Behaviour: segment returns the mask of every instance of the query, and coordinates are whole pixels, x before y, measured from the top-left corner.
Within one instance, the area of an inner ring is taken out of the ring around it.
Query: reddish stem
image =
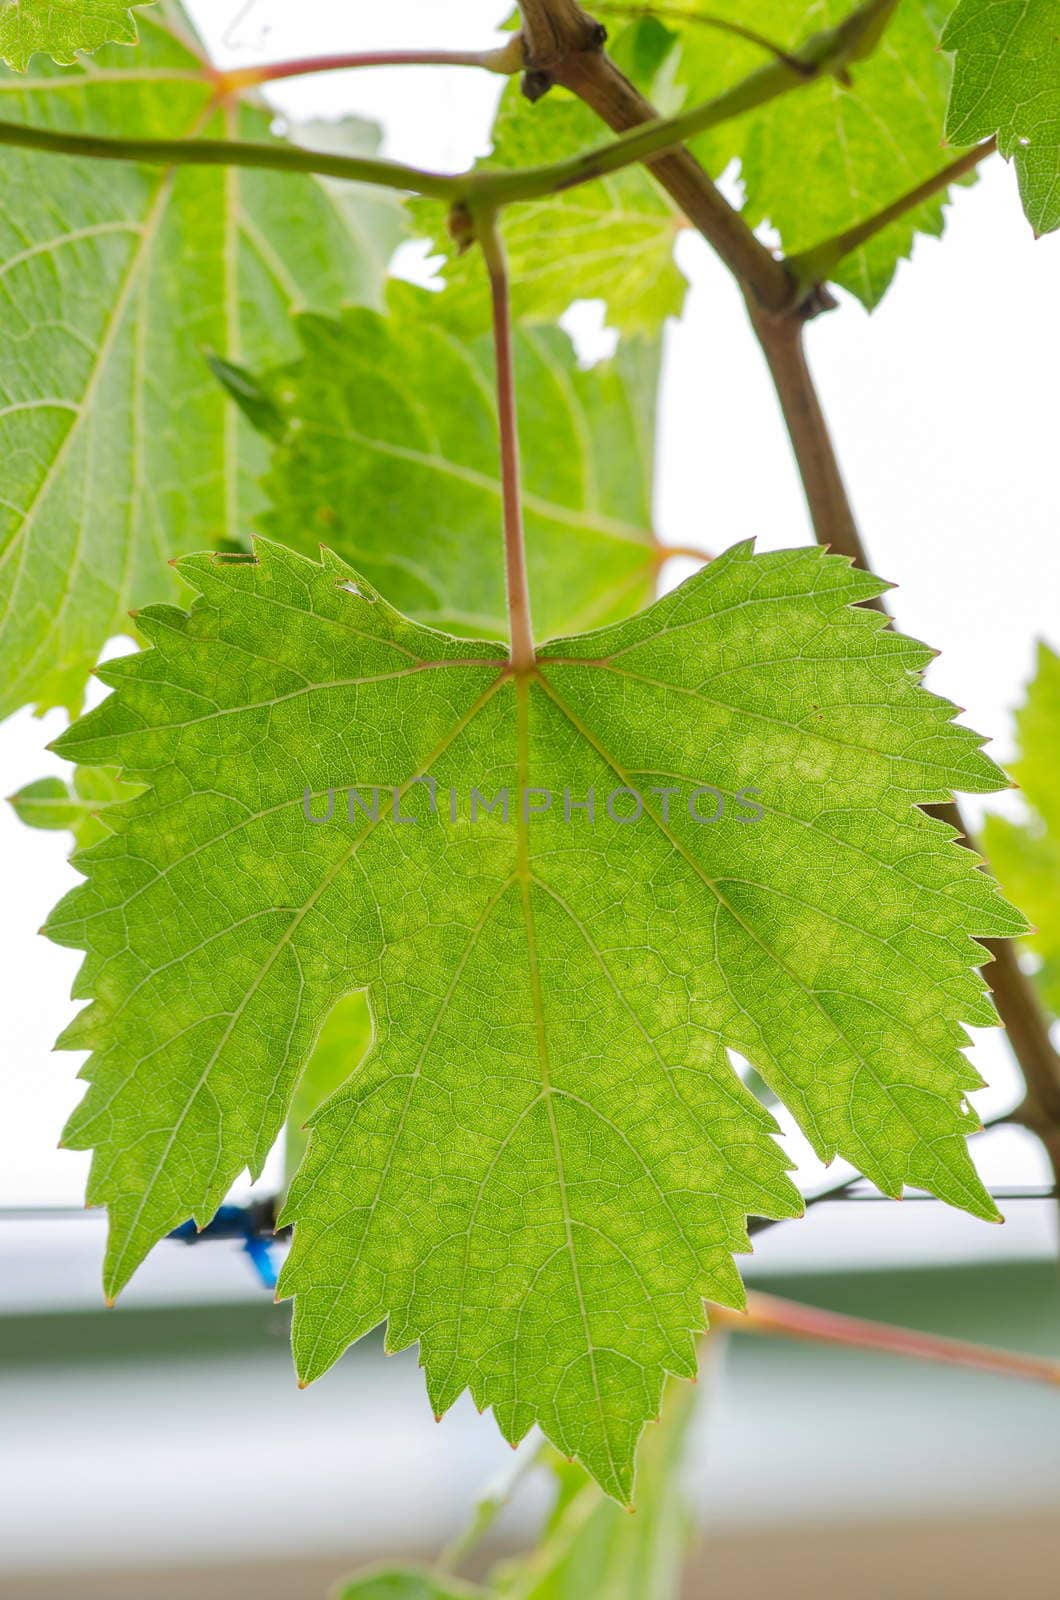
[[[746,1315],[719,1307],[711,1307],[711,1321],[739,1331],[778,1335],[930,1361],[1060,1386],[1060,1361],[944,1337],[810,1307],[786,1299],[762,1293],[748,1293]]]
[[[491,293],[499,421],[508,610],[510,621],[512,667],[517,674],[531,671],[535,663],[521,501],[518,432],[507,263],[503,243],[494,214],[480,214],[475,218],[476,232],[488,270]]]
[[[241,68],[210,70],[222,93],[229,93],[292,77],[337,71],[377,67],[417,65],[479,68],[496,73],[511,75],[521,70],[523,64],[521,47],[514,36],[509,44],[495,49],[466,51],[444,49],[412,50],[393,49],[367,52],[327,54]]]

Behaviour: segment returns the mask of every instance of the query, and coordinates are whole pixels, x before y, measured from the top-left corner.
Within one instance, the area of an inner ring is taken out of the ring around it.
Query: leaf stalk
[[[396,49],[367,52],[325,54],[233,69],[213,69],[209,75],[222,95],[237,93],[269,83],[300,76],[358,69],[415,65],[477,68],[500,75],[514,75],[523,69],[524,63],[521,38],[514,34],[505,45],[491,49],[465,51],[445,49],[430,50]]]
[[[1060,1361],[992,1347],[825,1310],[764,1293],[749,1292],[745,1314],[714,1306],[710,1310],[711,1322],[738,1332],[742,1331],[831,1344],[972,1369],[1060,1387]]]
[[[535,663],[521,498],[518,431],[508,271],[505,251],[495,211],[487,209],[473,214],[473,225],[487,268],[490,283],[497,390],[508,614],[510,623],[511,669],[522,676],[532,671]]]
[[[802,291],[828,278],[843,260],[897,220],[972,171],[998,149],[995,137],[966,151],[932,176],[865,220],[807,250],[786,257],[787,268]]]

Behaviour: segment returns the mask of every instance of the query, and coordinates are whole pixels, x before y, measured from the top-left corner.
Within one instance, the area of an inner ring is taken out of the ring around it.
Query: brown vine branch
[[[811,1307],[787,1299],[763,1293],[748,1292],[746,1314],[715,1306],[710,1307],[711,1323],[733,1330],[837,1345],[977,1370],[1060,1387],[1060,1361],[968,1342]]]
[[[525,673],[533,668],[535,660],[520,489],[519,451],[508,274],[505,252],[495,213],[485,211],[472,220],[488,271],[490,283],[497,386],[508,610],[510,622],[511,662],[514,672]]]
[[[654,150],[639,146],[643,160],[689,219],[702,232],[736,276],[764,306],[777,310],[791,306],[795,286],[787,269],[756,237],[737,211],[728,205],[696,158],[678,145],[688,138],[823,75],[844,76],[849,64],[871,53],[895,9],[896,0],[864,0],[834,28],[823,31],[749,76],[737,88],[671,121],[674,149],[654,144],[667,152],[652,159]],[[527,72],[524,88],[532,100],[557,82],[582,98],[615,132],[625,136],[649,123],[659,123],[656,111],[602,50],[604,30],[572,0],[525,0],[521,7]]]
[[[818,541],[862,566],[866,564],[857,525],[823,410],[805,355],[803,321],[798,315],[770,313],[748,294],[747,303],[751,323],[768,366],[792,446],[811,519]],[[869,603],[879,610],[886,609],[878,598]]]

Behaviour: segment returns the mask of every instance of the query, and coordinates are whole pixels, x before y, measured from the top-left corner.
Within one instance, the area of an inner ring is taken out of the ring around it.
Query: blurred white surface
[[[511,1468],[512,1457],[490,1416],[479,1417],[466,1395],[438,1426],[434,1424],[412,1353],[385,1360],[376,1348],[349,1355],[319,1383],[299,1393],[280,1338],[276,1354],[73,1368],[49,1367],[0,1379],[6,1443],[0,1475],[0,1576],[278,1557],[436,1549],[463,1523],[485,1482]],[[870,1364],[846,1354],[749,1341],[731,1351],[717,1388],[706,1396],[694,1424],[688,1472],[689,1496],[703,1525],[718,1533],[751,1527],[961,1514],[966,1517],[1053,1508],[1060,1493],[1060,1396],[1028,1385],[878,1358]],[[514,1539],[529,1539],[546,1503],[545,1485],[530,1479],[505,1527]]]

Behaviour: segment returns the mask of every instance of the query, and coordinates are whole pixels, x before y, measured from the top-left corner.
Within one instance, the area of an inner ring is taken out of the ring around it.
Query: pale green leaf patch
[[[55,941],[87,950],[76,993],[90,999],[61,1042],[93,1051],[66,1143],[95,1150],[87,1198],[111,1210],[105,1285],[115,1295],[156,1241],[189,1215],[205,1222],[242,1168],[260,1172],[326,1015],[343,996],[366,990],[375,1029],[369,1056],[312,1119],[310,1143],[285,1208],[295,1233],[280,1288],[294,1299],[294,1354],[303,1381],[320,1376],[351,1342],[384,1321],[391,1350],[418,1342],[433,1409],[442,1414],[466,1387],[514,1443],[535,1423],[619,1501],[630,1501],[636,1439],[659,1408],[665,1374],[692,1375],[704,1301],[743,1303],[732,1253],[748,1250],[747,1215],[796,1216],[802,1210],[771,1115],[740,1082],[727,1052],[747,1057],[792,1112],[823,1159],[841,1154],[892,1196],[913,1184],[986,1219],[998,1216],[970,1161],[965,1136],[979,1125],[966,1097],[981,1081],[963,1054],[964,1025],[994,1022],[975,940],[1026,927],[947,827],[918,809],[959,789],[988,793],[1006,782],[972,734],[918,680],[932,653],[859,605],[886,586],[815,548],[758,555],[740,544],[633,619],[545,646],[531,675],[513,674],[501,644],[448,636],[402,617],[353,568],[326,550],[319,563],[262,540],[257,561],[185,558],[180,569],[201,595],[189,612],[152,606],[138,619],[153,648],[100,669],[115,693],[57,741],[61,753],[150,786],[118,815],[117,831],[78,859],[88,879],[60,904],[47,927]],[[473,787],[494,804],[472,821]]]
[[[37,52],[44,52],[57,63],[69,65],[75,62],[79,51],[91,52],[108,43],[135,44],[138,36],[133,7],[122,0],[0,0],[0,60],[22,73]],[[136,11],[153,0],[139,0]]]
[[[681,313],[687,284],[674,259],[674,244],[684,221],[673,203],[644,168],[631,167],[591,183],[510,209],[505,216],[505,243],[510,265],[512,310],[516,320],[529,324],[555,321],[578,299],[606,300],[610,325],[629,333],[657,333],[667,317]],[[504,91],[492,131],[492,152],[482,167],[516,168],[543,165],[607,142],[607,131],[592,111],[564,89],[554,88],[539,103],[529,106],[516,79]],[[444,270],[450,319],[470,335],[487,330],[490,318],[488,286],[474,253],[459,255],[441,229],[437,205],[415,201],[412,214],[448,260]],[[672,41],[655,22],[618,30],[609,46],[617,61],[650,93],[669,99],[664,66]]]

